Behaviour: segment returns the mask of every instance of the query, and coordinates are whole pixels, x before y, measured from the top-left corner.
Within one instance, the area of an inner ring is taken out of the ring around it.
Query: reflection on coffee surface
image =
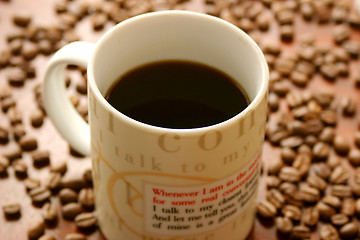
[[[108,102],[119,111],[131,118],[144,123],[155,126],[178,129],[195,128],[203,127],[213,125],[224,121],[238,114],[248,106],[249,101],[245,93],[240,85],[228,75],[214,68],[198,63],[185,61],[171,60],[167,61],[153,62],[136,68],[121,76],[110,88],[105,96]]]

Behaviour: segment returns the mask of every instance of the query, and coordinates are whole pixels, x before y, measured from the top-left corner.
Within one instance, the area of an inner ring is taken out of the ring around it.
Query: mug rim
[[[220,18],[202,13],[185,10],[165,10],[163,11],[153,12],[141,14],[130,18],[123,21],[114,26],[101,37],[96,44],[94,51],[91,56],[88,66],[88,86],[92,91],[97,101],[101,104],[117,118],[118,118],[135,128],[141,128],[151,132],[155,132],[162,131],[178,133],[194,133],[206,131],[217,130],[231,125],[238,120],[251,113],[251,110],[256,108],[264,97],[266,97],[268,91],[269,69],[264,55],[260,48],[250,36],[241,29],[230,23]],[[207,126],[192,128],[170,128],[153,125],[139,121],[130,117],[119,111],[110,104],[101,93],[97,85],[94,75],[95,57],[100,50],[103,43],[110,37],[112,32],[131,22],[142,20],[153,16],[154,15],[185,15],[190,16],[190,15],[223,24],[244,40],[249,44],[256,54],[258,60],[261,65],[260,68],[262,70],[261,77],[261,83],[254,99],[250,102],[248,106],[236,115],[221,122]]]

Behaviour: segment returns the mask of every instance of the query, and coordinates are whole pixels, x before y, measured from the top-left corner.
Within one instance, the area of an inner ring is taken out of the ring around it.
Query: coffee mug
[[[96,204],[96,214],[101,231],[107,239],[140,240],[150,239],[195,240],[238,240],[246,238],[253,225],[255,214],[255,205],[260,172],[262,144],[264,139],[267,103],[268,79],[269,75],[266,61],[260,49],[248,35],[235,26],[219,18],[199,13],[173,10],[143,14],[124,21],[110,29],[96,44],[84,42],[74,42],[66,45],[53,55],[46,69],[43,87],[43,95],[46,112],[62,136],[74,149],[83,154],[91,156]],[[234,117],[210,126],[185,129],[176,129],[154,126],[135,120],[118,111],[103,97],[118,78],[138,66],[165,60],[181,60],[195,62],[216,68],[230,76],[242,86],[250,101],[249,105]],[[64,80],[65,70],[67,64],[78,65],[87,68],[88,86],[89,124],[86,123],[74,108],[67,96]]]

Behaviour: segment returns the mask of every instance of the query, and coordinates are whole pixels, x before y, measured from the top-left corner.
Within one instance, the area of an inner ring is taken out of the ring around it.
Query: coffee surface
[[[249,102],[247,97],[241,86],[230,77],[224,73],[214,68],[201,64],[192,62],[172,60],[168,61],[155,62],[138,67],[128,72],[120,77],[109,90],[105,96],[108,102],[119,111],[133,119],[154,126],[177,129],[196,128],[208,126],[222,122],[238,114],[248,106]]]

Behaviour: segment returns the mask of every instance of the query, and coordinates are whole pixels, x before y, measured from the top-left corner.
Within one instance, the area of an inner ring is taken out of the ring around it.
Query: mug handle
[[[43,86],[43,98],[45,111],[52,121],[58,131],[67,142],[77,151],[82,154],[87,156],[90,155],[90,133],[89,126],[77,111],[71,102],[67,95],[65,83],[65,70],[67,65],[77,65],[86,68],[89,60],[95,48],[95,44],[92,43],[79,41],[70,43],[64,46],[53,55],[45,71]]]

